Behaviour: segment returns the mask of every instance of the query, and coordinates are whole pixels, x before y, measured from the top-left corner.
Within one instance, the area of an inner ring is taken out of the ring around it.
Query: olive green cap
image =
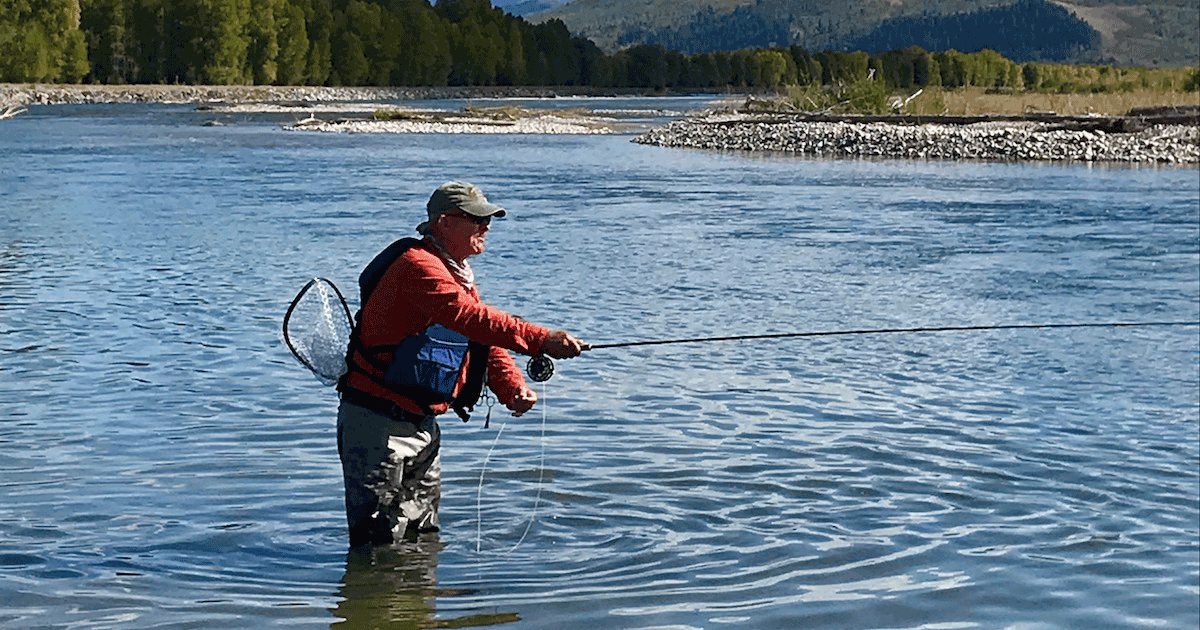
[[[443,184],[434,191],[427,204],[427,210],[428,220],[417,226],[417,231],[423,234],[427,233],[430,224],[443,214],[455,210],[478,217],[502,217],[506,215],[505,209],[488,201],[479,187],[469,183],[460,181],[451,181]]]

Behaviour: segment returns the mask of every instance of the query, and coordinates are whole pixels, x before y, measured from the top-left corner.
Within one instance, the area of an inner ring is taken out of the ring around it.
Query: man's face
[[[475,217],[456,210],[441,215],[435,225],[437,238],[450,255],[461,260],[482,253],[486,246],[486,236],[490,229],[490,223],[491,217]]]

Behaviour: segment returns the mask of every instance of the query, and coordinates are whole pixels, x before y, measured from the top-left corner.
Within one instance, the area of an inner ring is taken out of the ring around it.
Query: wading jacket
[[[483,303],[476,288],[468,290],[459,284],[430,244],[423,241],[410,247],[389,266],[361,308],[359,326],[359,345],[350,349],[347,373],[339,387],[344,392],[348,390],[391,402],[409,413],[422,414],[430,410],[436,415],[447,411],[449,404],[439,403],[424,407],[408,397],[390,390],[381,383],[382,372],[362,355],[361,349],[396,345],[406,338],[420,333],[433,324],[439,324],[478,343],[490,346],[487,355],[487,384],[501,403],[508,404],[525,384],[523,376],[506,349],[529,355],[538,355],[550,331]],[[469,358],[460,373],[456,390],[463,388],[470,367]]]

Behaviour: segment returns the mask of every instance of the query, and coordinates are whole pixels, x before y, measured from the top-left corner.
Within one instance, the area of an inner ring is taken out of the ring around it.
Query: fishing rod
[[[1148,322],[1082,322],[1058,323],[969,325],[957,326],[933,326],[894,328],[852,329],[703,337],[633,341],[587,345],[584,351],[632,347],[676,344],[795,338],[864,335],[931,333],[1036,329],[1160,327],[1200,326],[1200,321],[1152,321]],[[550,379],[554,372],[554,363],[548,356],[540,355],[531,358],[527,365],[527,372],[531,379],[537,382],[543,382]]]

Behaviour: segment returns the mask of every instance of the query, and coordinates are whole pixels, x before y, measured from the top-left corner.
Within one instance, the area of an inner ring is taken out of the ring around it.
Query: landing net
[[[318,277],[311,280],[300,290],[289,307],[283,321],[283,338],[289,349],[299,362],[309,369],[319,381],[326,385],[333,385],[347,370],[345,359],[352,323],[350,308],[341,292],[330,280]]]

